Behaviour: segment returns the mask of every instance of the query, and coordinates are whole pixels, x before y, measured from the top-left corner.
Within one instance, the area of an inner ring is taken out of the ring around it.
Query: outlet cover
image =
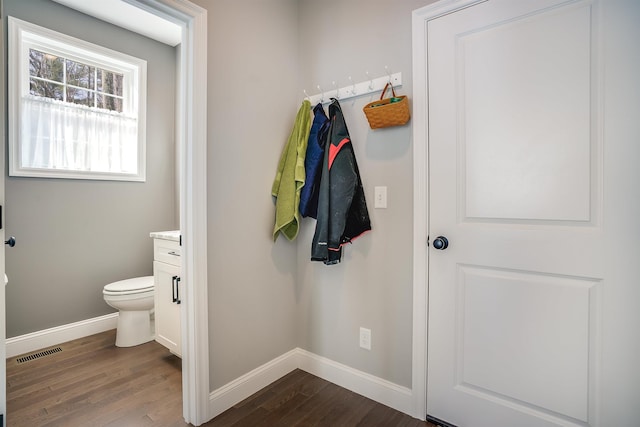
[[[367,350],[371,350],[371,330],[366,328],[361,327],[360,330],[360,336],[359,341],[360,347]]]

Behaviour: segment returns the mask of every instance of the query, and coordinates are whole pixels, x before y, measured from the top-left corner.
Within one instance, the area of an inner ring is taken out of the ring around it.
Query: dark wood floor
[[[295,370],[217,417],[205,425],[219,427],[279,427],[304,426],[349,427],[357,426],[368,427],[409,427],[428,426],[435,427],[434,425],[411,417],[300,370]]]
[[[187,426],[182,417],[180,360],[159,344],[153,342],[130,348],[115,348],[115,330],[56,346],[63,350],[26,362],[18,363],[19,356],[7,360],[7,423],[8,427],[33,426],[119,426],[126,427],[149,426]],[[204,425],[217,427],[270,426],[432,426],[368,399],[300,370],[295,370]]]
[[[59,345],[62,351],[31,361],[17,364],[18,357],[7,359],[7,426],[128,426],[187,426],[182,417],[181,390],[181,360],[155,342],[129,348],[115,348],[115,330]]]

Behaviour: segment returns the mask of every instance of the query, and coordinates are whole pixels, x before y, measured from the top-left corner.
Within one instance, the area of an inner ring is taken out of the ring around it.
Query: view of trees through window
[[[29,49],[30,94],[71,103],[79,104],[91,107],[106,109],[113,111],[122,112],[123,104],[123,74],[113,72],[48,53],[33,49]]]

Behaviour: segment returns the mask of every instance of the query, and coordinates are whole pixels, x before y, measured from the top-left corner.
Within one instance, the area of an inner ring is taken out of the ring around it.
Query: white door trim
[[[412,375],[413,416],[422,420],[426,420],[427,410],[427,368],[428,274],[428,252],[427,248],[429,216],[428,202],[429,198],[428,167],[428,106],[427,43],[427,21],[487,0],[442,0],[433,4],[416,10],[412,12],[413,82],[414,93],[413,106],[413,168],[414,172],[413,251],[413,330]]]
[[[182,237],[182,276],[186,292],[182,317],[182,347],[183,415],[186,421],[197,426],[209,420],[209,355],[208,332],[207,259],[207,195],[206,186],[207,166],[206,162],[207,130],[207,10],[185,0],[124,0],[131,4],[182,26],[182,42],[179,48],[178,93],[176,133],[180,148],[179,160],[180,180],[180,226]]]
[[[1,310],[0,317],[0,360],[6,360],[6,287],[0,281],[0,306]],[[0,0],[0,43],[2,54],[0,61],[0,80],[3,84],[0,88],[0,99],[6,99],[6,91],[4,83],[6,77],[5,66],[6,66],[4,26],[5,19],[2,0]],[[4,427],[6,423],[6,362],[0,366],[0,413],[3,417],[0,423],[0,427]],[[6,116],[5,103],[0,104],[0,135],[2,135],[3,147],[6,140]],[[1,168],[3,175],[0,179],[0,205],[5,205],[4,180],[5,166]],[[5,247],[0,248],[0,277],[5,276]],[[5,234],[4,228],[0,230],[0,239],[4,242]],[[4,149],[0,155],[0,160],[4,166],[5,156]],[[4,222],[4,214],[0,211],[0,222]]]

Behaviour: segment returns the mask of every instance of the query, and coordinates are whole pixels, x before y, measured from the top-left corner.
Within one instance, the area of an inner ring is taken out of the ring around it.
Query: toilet
[[[129,347],[138,345],[154,340],[153,326],[151,321],[154,305],[154,276],[145,276],[119,281],[105,285],[103,289],[103,296],[106,303],[119,311],[115,346],[120,347]]]

